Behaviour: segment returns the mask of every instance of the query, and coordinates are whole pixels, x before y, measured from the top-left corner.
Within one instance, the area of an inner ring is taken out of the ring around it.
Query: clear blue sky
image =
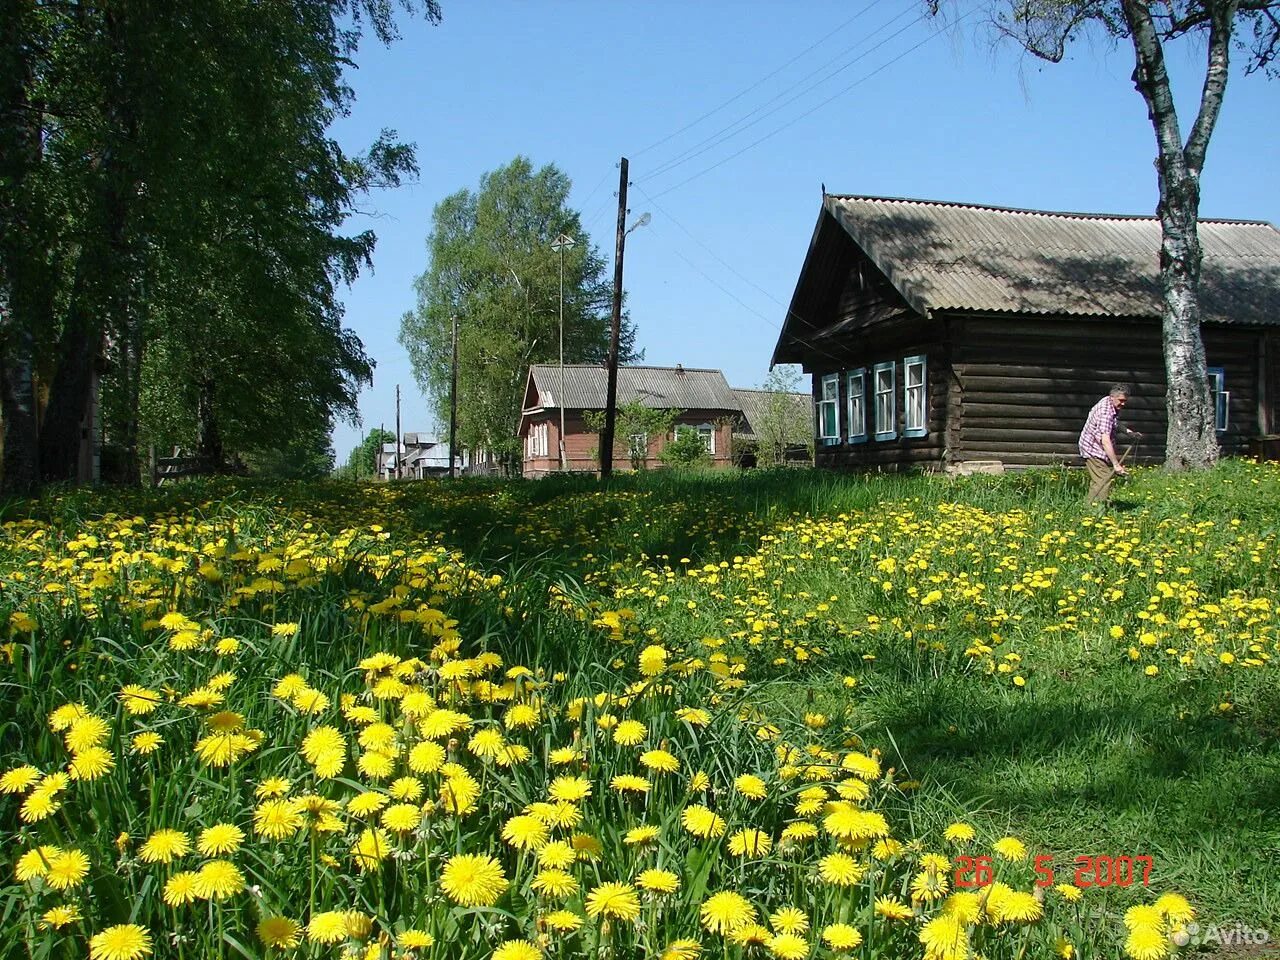
[[[332,131],[348,150],[360,150],[385,126],[418,146],[419,182],[369,197],[350,227],[378,233],[374,267],[346,292],[347,319],[377,363],[374,384],[361,395],[362,427],[340,424],[333,437],[339,463],[370,427],[394,425],[394,386],[402,385],[404,431],[436,426],[397,338],[400,316],[414,305],[413,279],[427,267],[425,242],[434,204],[520,153],[565,170],[591,240],[612,258],[619,156],[631,159],[631,219],[650,211],[653,222],[627,238],[625,288],[647,363],[721,368],[735,387],[761,383],[819,211],[821,182],[830,191],[1089,212],[1152,213],[1156,202],[1153,135],[1143,102],[1131,85],[1132,51],[1099,38],[1073,47],[1068,62],[1047,65],[995,40],[977,13],[950,30],[925,17],[921,0],[614,2],[610,0],[443,0],[444,22],[435,28],[402,16],[402,40],[386,49],[367,37],[348,80],[358,96],[352,113]],[[1280,82],[1234,72],[1202,180],[1202,216],[1280,220]],[[1204,52],[1185,43],[1169,48],[1185,133],[1198,97]],[[694,150],[703,151],[662,173],[660,167]],[[960,13],[978,5],[959,0]]]

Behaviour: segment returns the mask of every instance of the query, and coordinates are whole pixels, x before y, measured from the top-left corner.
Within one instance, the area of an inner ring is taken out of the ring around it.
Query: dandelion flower
[[[823,826],[826,831],[841,840],[853,843],[857,843],[888,836],[889,828],[884,816],[872,811],[865,811],[857,808],[847,801],[832,803],[832,809],[824,819]]]
[[[966,927],[955,917],[947,914],[939,914],[923,926],[918,935],[919,942],[925,947],[925,960],[966,960],[969,956],[969,947]]]
[[[912,909],[906,904],[894,897],[886,896],[875,899],[874,912],[878,915],[891,920],[908,920],[914,915]]]
[[[656,840],[660,834],[660,828],[653,825],[642,825],[629,829],[623,837],[624,844],[631,846],[643,846]]]
[[[696,804],[686,807],[681,816],[682,824],[687,831],[695,836],[702,838],[717,838],[723,835],[726,829],[726,822],[719,816],[701,804]]]
[[[949,887],[946,876],[934,870],[923,870],[916,874],[912,879],[910,887],[912,901],[930,903],[944,897],[948,891]]]
[[[181,871],[170,877],[163,888],[163,899],[165,904],[171,907],[182,906],[199,898],[198,888],[198,873],[194,871]]]
[[[24,883],[37,877],[44,877],[47,873],[52,862],[61,852],[61,848],[53,845],[44,845],[28,851],[19,857],[15,865],[15,874],[18,882]]]
[[[121,688],[119,695],[122,705],[127,713],[137,716],[146,715],[154,711],[162,702],[162,697],[159,692],[134,684],[128,684]]]
[[[585,908],[588,916],[594,918],[602,916],[631,922],[639,915],[640,907],[637,891],[630,884],[610,882],[601,884],[593,889],[586,899]]]
[[[1133,960],[1161,960],[1169,954],[1169,944],[1162,930],[1158,928],[1149,926],[1138,926],[1130,931],[1124,945],[1125,954]]]
[[[235,852],[241,845],[245,838],[244,832],[238,827],[232,824],[224,823],[218,823],[205,829],[201,832],[197,842],[197,849],[204,856],[217,856]]]
[[[562,776],[554,779],[549,786],[548,793],[552,799],[565,802],[578,803],[592,795],[592,784],[586,777],[574,777]]]
[[[535,817],[527,815],[518,815],[508,820],[502,830],[502,838],[518,850],[535,850],[547,841],[549,832],[547,826],[542,821]]]
[[[23,765],[9,770],[0,776],[0,793],[10,794],[24,792],[39,780],[41,776],[39,769],[30,765]]]
[[[542,960],[543,955],[541,950],[528,940],[509,940],[502,943],[492,955],[492,960]]]
[[[1008,922],[1013,923],[1034,923],[1043,917],[1043,907],[1033,894],[1023,891],[1012,891],[998,898],[994,904],[988,898],[988,913],[996,923]]]
[[[1177,924],[1185,924],[1196,918],[1194,909],[1184,896],[1176,893],[1166,893],[1157,899],[1154,905],[1170,922]]]
[[[403,931],[396,939],[397,945],[407,950],[426,949],[434,945],[436,939],[429,933],[411,928]]]
[[[49,886],[56,890],[63,891],[77,887],[88,873],[90,865],[88,857],[78,849],[59,851],[50,858],[45,879]]]
[[[823,941],[833,950],[838,952],[851,951],[861,945],[863,938],[860,931],[847,924],[841,923],[836,923],[827,926],[823,931],[822,936]]]
[[[381,867],[381,862],[390,855],[390,849],[389,838],[385,831],[375,828],[365,828],[351,848],[351,855],[357,866],[362,871],[377,870]]]
[[[152,942],[149,932],[143,927],[133,924],[123,924],[109,927],[94,935],[90,941],[90,960],[134,960],[152,954]]]
[[[191,848],[190,840],[186,833],[172,829],[161,829],[153,833],[142,846],[139,852],[140,859],[148,863],[156,863],[169,864],[172,860],[189,852]]]
[[[429,741],[425,741],[416,745],[410,750],[407,761],[410,770],[419,774],[430,774],[439,771],[446,759],[446,752],[440,744]]]
[[[673,773],[679,770],[679,762],[677,758],[665,750],[659,749],[654,749],[642,753],[639,758],[642,765],[651,770],[658,773]]]
[[[965,823],[959,822],[955,822],[948,826],[944,832],[944,838],[948,841],[954,843],[967,843],[973,841],[976,836],[976,832],[973,827]]]
[[[307,938],[312,942],[326,944],[336,943],[347,938],[347,911],[326,911],[313,915],[307,926]]]
[[[38,822],[58,811],[63,804],[52,795],[36,789],[28,796],[22,805],[19,812],[22,820],[28,823]]]
[[[559,932],[571,932],[582,926],[584,919],[581,915],[568,910],[557,910],[545,915],[542,919],[546,926]]]
[[[196,887],[197,893],[201,898],[213,901],[223,900],[242,891],[245,886],[245,878],[239,869],[228,860],[211,860],[203,865],[197,874]]]
[[[650,781],[646,778],[637,775],[623,774],[613,777],[610,784],[611,788],[620,793],[647,793],[651,787]]]
[[[1163,928],[1165,920],[1164,915],[1158,906],[1140,904],[1129,908],[1125,913],[1123,918],[1126,929],[1133,930],[1144,926],[1159,929]]]
[[[1024,844],[1014,837],[1005,837],[995,842],[993,846],[995,853],[1003,859],[1012,862],[1019,862],[1027,858],[1027,850]]]
[[[389,830],[399,833],[404,833],[414,830],[422,820],[422,812],[419,806],[407,803],[394,804],[383,812],[380,819],[383,826]]]
[[[850,886],[860,882],[866,872],[866,868],[860,864],[849,855],[837,852],[827,855],[819,861],[819,876],[824,882],[838,886]]]
[[[743,774],[734,779],[734,788],[738,793],[750,799],[764,799],[767,794],[766,784],[760,777],[750,774]]]
[[[449,859],[441,873],[441,885],[445,892],[454,902],[464,906],[491,906],[506,889],[508,882],[498,861],[487,855],[460,854]]]
[[[679,890],[681,883],[680,879],[676,874],[666,870],[653,868],[642,871],[636,879],[636,885],[643,889],[652,893],[665,894],[673,894]]]
[[[578,890],[578,882],[571,874],[559,869],[543,869],[536,874],[531,885],[533,890],[540,895],[555,900],[562,900],[566,899]]]
[[[265,801],[254,810],[254,829],[257,834],[272,840],[279,840],[292,836],[304,826],[304,819],[296,802],[288,799],[273,799]]]
[[[614,742],[622,746],[634,746],[642,742],[647,736],[648,731],[644,724],[635,720],[624,720],[611,732]]]
[[[1073,885],[1067,884],[1058,884],[1054,888],[1063,899],[1071,903],[1079,902],[1083,897],[1083,890]]]
[[[772,840],[768,833],[758,829],[748,828],[737,832],[730,837],[729,848],[732,855],[743,857],[764,857],[772,847]]]
[[[39,925],[40,929],[45,930],[53,929],[58,930],[73,923],[79,922],[83,917],[77,904],[71,903],[52,907],[43,914]]]
[[[809,955],[810,945],[806,940],[796,934],[784,933],[770,937],[766,942],[766,946],[773,955],[785,960],[802,960]]]
[[[115,766],[115,759],[112,753],[104,747],[95,746],[86,749],[74,755],[68,767],[68,772],[73,780],[92,781],[110,772]]]
[[[659,956],[657,960],[696,960],[701,954],[701,945],[698,941],[690,939],[678,939],[667,945]]]
[[[733,891],[722,891],[711,896],[701,905],[700,918],[703,926],[711,933],[728,934],[755,921],[755,910],[745,898]]]
[[[802,934],[809,929],[809,919],[803,910],[793,906],[787,906],[779,909],[769,916],[769,924],[776,933],[787,933]]]
[[[163,738],[157,733],[152,731],[143,731],[134,735],[131,740],[131,752],[144,756],[155,752],[164,742]]]
[[[297,946],[301,940],[301,926],[298,921],[281,915],[264,916],[258,923],[256,929],[259,940],[267,947],[278,949],[291,949]]]
[[[539,865],[546,868],[564,869],[572,865],[577,860],[577,854],[570,845],[562,841],[554,841],[544,845],[538,852],[537,857]]]

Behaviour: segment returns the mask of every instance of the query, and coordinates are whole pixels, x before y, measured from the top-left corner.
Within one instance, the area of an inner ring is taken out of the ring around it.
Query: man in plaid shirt
[[[1091,483],[1088,498],[1090,504],[1103,502],[1108,498],[1115,475],[1125,475],[1127,471],[1115,452],[1113,437],[1117,424],[1119,412],[1127,403],[1128,389],[1120,384],[1112,387],[1108,395],[1099,400],[1091,409],[1079,438],[1079,450],[1090,475]],[[1133,438],[1140,438],[1141,434],[1124,427],[1125,433]]]

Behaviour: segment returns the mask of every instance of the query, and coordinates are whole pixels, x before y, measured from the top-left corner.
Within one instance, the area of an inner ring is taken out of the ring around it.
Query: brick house
[[[523,475],[530,478],[560,471],[560,423],[563,410],[565,437],[565,470],[593,473],[599,469],[597,457],[598,435],[587,427],[585,414],[606,408],[607,370],[599,365],[564,365],[563,374],[558,364],[532,365],[528,375],[518,436],[523,444]],[[619,437],[616,449],[626,450],[628,442],[644,448],[646,468],[660,466],[659,454],[676,433],[695,430],[703,439],[715,468],[733,466],[733,435],[741,426],[744,411],[740,399],[719,370],[691,368],[675,367],[625,366],[618,369],[617,400],[619,406],[637,401],[652,408],[678,411],[673,432],[665,436]],[[628,457],[615,455],[615,470],[630,470]]]

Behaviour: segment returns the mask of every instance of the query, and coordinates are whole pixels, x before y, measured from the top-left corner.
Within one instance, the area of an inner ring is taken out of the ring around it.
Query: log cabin
[[[1166,427],[1159,259],[1161,232],[1155,217],[1050,212],[932,201],[824,194],[821,211],[771,363],[799,363],[813,377],[817,465],[836,468],[952,470],[977,462],[1016,467],[1080,462],[1076,439],[1090,407],[1116,382],[1132,390],[1122,422],[1145,435],[1128,462],[1162,462]],[[1222,452],[1234,456],[1258,450],[1263,437],[1280,429],[1280,231],[1265,221],[1201,220],[1199,233],[1204,253],[1201,292],[1202,330]]]

